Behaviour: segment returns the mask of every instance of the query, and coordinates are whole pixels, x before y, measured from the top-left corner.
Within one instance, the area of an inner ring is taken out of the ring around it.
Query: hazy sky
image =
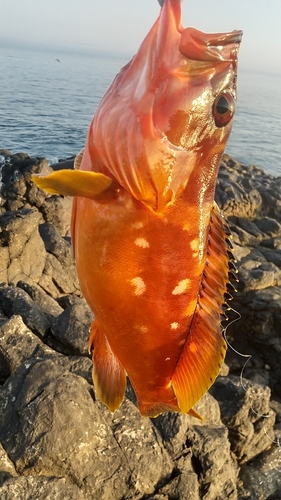
[[[159,6],[157,0],[0,0],[0,36],[12,40],[47,44],[59,47],[80,48],[88,48],[133,55],[159,13]],[[193,26],[205,32],[228,31],[235,29],[243,29],[244,33],[240,56],[240,68],[262,70],[281,74],[281,0],[183,0],[183,26]]]

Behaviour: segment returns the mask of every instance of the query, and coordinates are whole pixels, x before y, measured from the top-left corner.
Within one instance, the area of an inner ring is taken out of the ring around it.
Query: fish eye
[[[229,92],[225,91],[216,97],[213,105],[213,114],[216,126],[219,127],[223,127],[229,123],[233,116],[235,112],[235,101],[233,97]]]

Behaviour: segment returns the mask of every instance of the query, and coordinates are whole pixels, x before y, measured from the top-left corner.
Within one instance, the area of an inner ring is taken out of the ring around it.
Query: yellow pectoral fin
[[[46,176],[32,175],[32,181],[41,189],[53,194],[61,194],[67,196],[77,196],[89,198],[101,202],[107,202],[117,197],[118,187],[117,185],[112,179],[101,173],[77,170],[58,170]]]

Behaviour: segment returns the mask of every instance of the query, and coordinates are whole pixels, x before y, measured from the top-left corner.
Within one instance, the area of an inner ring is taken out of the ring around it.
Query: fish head
[[[118,74],[99,105],[89,130],[86,146],[86,153],[81,169],[99,171],[108,175],[134,197],[155,212],[160,212],[173,203],[186,187],[191,177],[207,168],[209,182],[215,183],[220,161],[231,130],[236,100],[237,56],[242,32],[207,34],[192,28],[183,28],[181,21],[181,0],[165,0],[159,16],[134,57]]]

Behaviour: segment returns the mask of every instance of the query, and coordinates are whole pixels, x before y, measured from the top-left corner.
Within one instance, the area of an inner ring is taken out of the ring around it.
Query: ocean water
[[[56,52],[52,49],[18,47],[5,44],[0,51],[0,147],[16,152],[25,152],[32,156],[46,156],[50,163],[74,155],[83,147],[88,128],[93,115],[102,97],[115,76],[128,59],[121,56],[100,55],[87,52],[70,51]],[[253,164],[274,175],[281,175],[281,76],[246,72],[240,71],[238,79],[238,106],[232,133],[226,152],[245,164]]]

